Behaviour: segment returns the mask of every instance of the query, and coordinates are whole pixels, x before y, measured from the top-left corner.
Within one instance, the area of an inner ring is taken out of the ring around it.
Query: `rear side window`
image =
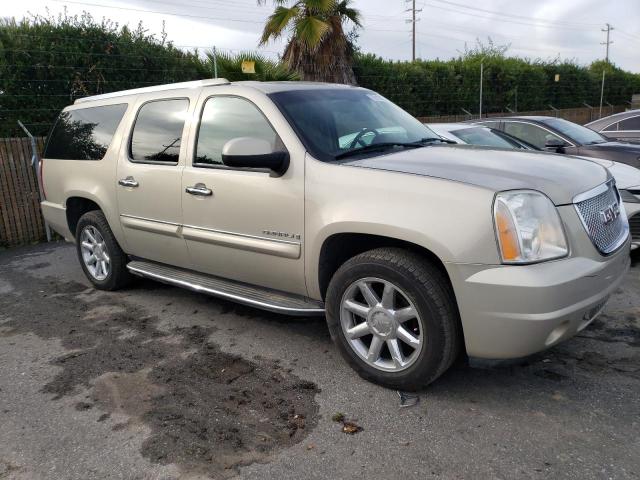
[[[280,150],[285,149],[278,136],[259,109],[250,101],[237,97],[211,97],[206,101],[203,111],[198,136],[194,165],[222,165],[222,151],[225,144],[230,140],[240,137],[250,137],[262,139],[268,141],[274,150]]]
[[[117,104],[105,106],[85,108],[62,112],[58,118],[48,140],[44,155],[48,159],[79,160],[101,160],[109,147],[114,134],[127,108],[127,104]]]
[[[177,164],[184,126],[189,104],[188,99],[171,99],[154,101],[144,104],[139,111],[133,129],[130,145],[130,156],[133,162],[147,162]]]
[[[622,131],[635,130],[640,130],[640,115],[635,117],[631,117],[626,119],[619,122],[618,130]]]

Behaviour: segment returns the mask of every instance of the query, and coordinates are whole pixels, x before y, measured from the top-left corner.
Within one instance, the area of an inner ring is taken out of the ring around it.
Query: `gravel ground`
[[[472,369],[461,362],[420,395],[417,405],[401,409],[398,393],[364,382],[347,367],[332,346],[323,318],[290,319],[148,281],[140,281],[125,291],[110,293],[93,290],[81,272],[72,245],[56,243],[0,252],[0,479],[190,479],[211,478],[300,479],[361,477],[372,479],[407,478],[530,478],[621,479],[640,477],[640,264],[633,267],[601,317],[578,336],[521,364],[489,369]],[[350,420],[352,435],[342,431]],[[342,422],[333,421],[338,413],[345,415]]]

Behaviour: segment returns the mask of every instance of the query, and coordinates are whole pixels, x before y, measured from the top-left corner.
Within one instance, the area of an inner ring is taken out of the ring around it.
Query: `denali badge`
[[[268,230],[262,230],[263,234],[273,236],[278,236],[276,237],[291,239],[298,240],[302,239],[300,234],[296,234],[283,232]]]
[[[618,202],[609,206],[603,210],[599,212],[601,218],[604,225],[607,225],[616,219],[620,214],[620,208]]]

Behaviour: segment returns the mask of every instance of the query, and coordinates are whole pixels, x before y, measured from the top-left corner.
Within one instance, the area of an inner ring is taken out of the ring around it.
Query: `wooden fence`
[[[44,223],[40,208],[40,198],[36,174],[31,164],[31,150],[29,138],[0,138],[0,246],[13,246],[40,241],[46,238]],[[45,139],[41,137],[36,139],[37,146],[42,151]]]

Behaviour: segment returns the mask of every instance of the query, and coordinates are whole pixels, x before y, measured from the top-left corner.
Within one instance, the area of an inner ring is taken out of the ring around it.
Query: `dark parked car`
[[[640,109],[636,109],[608,116],[584,125],[610,139],[614,139],[636,143],[640,143]]]
[[[640,144],[635,144],[611,140],[588,128],[566,120],[554,117],[538,116],[523,116],[521,117],[502,117],[493,119],[477,120],[473,123],[484,125],[507,133],[523,140],[539,148],[543,148],[551,152],[606,159],[627,164],[640,169]]]

